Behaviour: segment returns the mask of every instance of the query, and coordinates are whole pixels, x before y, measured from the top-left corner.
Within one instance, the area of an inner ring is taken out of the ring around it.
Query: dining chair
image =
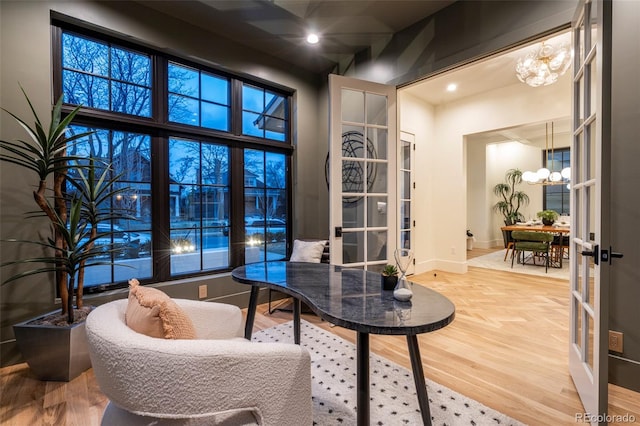
[[[530,257],[532,260],[534,265],[536,265],[536,258],[544,258],[545,273],[547,272],[550,262],[550,247],[554,237],[551,233],[531,231],[512,231],[512,237],[514,241],[513,253],[511,267],[513,268],[515,258],[522,255],[522,260],[518,262],[525,265],[526,261],[525,252],[532,252]]]

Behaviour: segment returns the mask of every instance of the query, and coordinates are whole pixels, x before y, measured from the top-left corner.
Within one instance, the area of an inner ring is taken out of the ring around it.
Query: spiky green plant
[[[493,189],[493,193],[501,199],[493,206],[494,211],[498,212],[503,215],[504,221],[506,225],[511,225],[521,220],[524,220],[524,216],[519,212],[520,208],[528,205],[530,201],[529,196],[524,192],[516,189],[517,185],[522,184],[522,171],[518,169],[508,169],[505,174],[505,183],[496,184]]]
[[[40,209],[40,213],[30,213],[29,217],[46,215],[52,227],[52,237],[44,241],[32,241],[20,239],[11,239],[7,241],[35,244],[45,248],[54,255],[6,262],[0,266],[41,263],[45,265],[11,276],[5,283],[27,276],[47,272],[54,272],[62,304],[62,313],[67,314],[69,323],[74,322],[74,292],[76,305],[79,309],[82,305],[83,273],[87,260],[105,254],[104,250],[95,250],[92,243],[97,239],[96,226],[98,222],[123,216],[116,213],[100,213],[99,206],[124,188],[116,190],[114,185],[117,178],[109,179],[108,165],[102,166],[103,172],[97,176],[95,163],[83,164],[80,157],[67,155],[67,148],[93,132],[86,132],[67,136],[67,129],[79,111],[79,106],[63,118],[61,97],[52,108],[50,124],[47,128],[41,121],[24,89],[20,87],[33,115],[34,124],[30,125],[15,114],[3,108],[27,133],[28,140],[6,141],[0,139],[0,161],[12,163],[36,174],[38,181],[37,189],[33,191],[34,200]],[[64,190],[67,181],[76,189],[74,196],[67,195]],[[69,170],[75,170],[76,179],[69,176]],[[96,265],[104,262],[91,262]],[[78,290],[74,291],[77,282]]]

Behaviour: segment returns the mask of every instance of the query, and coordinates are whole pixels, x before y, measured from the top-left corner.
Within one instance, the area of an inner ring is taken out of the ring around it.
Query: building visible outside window
[[[122,209],[136,220],[121,219],[102,224],[101,232],[111,232],[112,236],[96,243],[118,248],[105,255],[115,266],[95,266],[85,278],[85,290],[89,292],[124,286],[129,278],[135,277],[148,282],[162,281],[230,269],[245,262],[284,258],[287,252],[290,197],[290,90],[270,86],[214,69],[89,31],[67,29],[62,24],[54,26],[61,42],[55,49],[61,67],[53,69],[56,97],[62,96],[68,111],[77,105],[81,106],[70,132],[94,132],[69,149],[71,154],[100,160],[112,165],[114,175],[122,174],[118,183],[128,189],[113,200],[110,208]],[[164,81],[154,81],[153,76],[164,76]],[[245,246],[242,252],[230,248]]]

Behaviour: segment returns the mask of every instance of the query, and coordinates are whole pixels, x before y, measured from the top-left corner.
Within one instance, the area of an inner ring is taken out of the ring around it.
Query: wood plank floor
[[[436,271],[412,277],[415,282],[438,291],[450,298],[456,306],[456,318],[450,326],[432,333],[420,335],[419,340],[426,377],[530,425],[576,425],[576,414],[581,414],[583,410],[568,371],[568,282],[561,280],[470,267],[469,273],[463,275]],[[33,378],[25,363],[1,369],[0,425],[99,425],[102,411],[107,402],[97,385],[91,369],[69,383],[41,382]],[[640,424],[640,394],[610,384],[609,389],[609,413],[613,415],[632,415]],[[405,339],[399,336],[371,336],[371,350],[410,369]],[[279,311],[269,316],[266,305],[260,305],[256,316],[255,329],[262,329],[290,320],[290,314]],[[329,324],[311,315],[304,315],[305,319],[350,341],[355,342],[355,333]],[[491,250],[475,249],[468,256],[485,254]]]

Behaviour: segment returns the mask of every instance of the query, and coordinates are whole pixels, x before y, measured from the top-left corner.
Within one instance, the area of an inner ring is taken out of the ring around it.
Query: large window
[[[543,209],[553,210],[557,212],[561,215],[569,215],[570,211],[570,191],[566,184],[554,185],[545,186],[543,192]],[[553,171],[559,171],[570,166],[570,148],[559,148],[561,149],[546,150],[544,154],[544,166]]]
[[[289,241],[291,135],[290,124],[291,90],[266,84],[201,65],[96,33],[54,24],[58,42],[54,47],[60,67],[53,70],[56,98],[63,95],[66,111],[78,105],[82,107],[70,132],[93,132],[71,148],[73,154],[88,159],[93,158],[112,165],[114,175],[121,175],[118,184],[127,189],[103,208],[120,209],[135,219],[121,219],[101,224],[100,232],[111,232],[111,237],[97,243],[116,250],[105,250],[105,254],[115,265],[93,267],[85,280],[86,292],[98,291],[124,285],[131,276],[147,282],[162,281],[227,270],[246,262],[285,258]]]

